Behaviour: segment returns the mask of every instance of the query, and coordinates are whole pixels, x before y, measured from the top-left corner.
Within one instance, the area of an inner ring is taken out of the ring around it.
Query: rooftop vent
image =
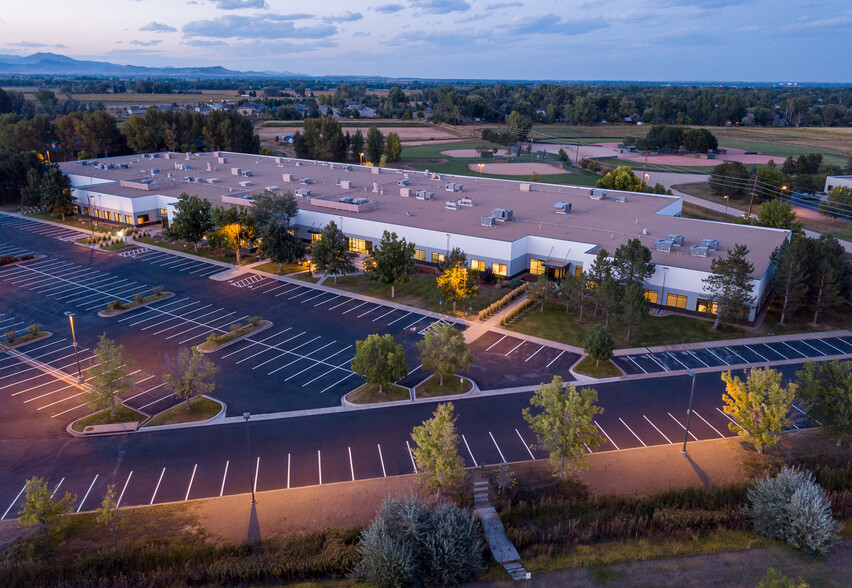
[[[513,210],[501,208],[497,208],[492,210],[492,215],[496,220],[501,222],[510,221],[513,219]]]
[[[311,190],[309,189],[303,188],[299,188],[295,190],[295,195],[301,197],[310,198],[311,196]]]
[[[560,214],[567,214],[571,212],[572,206],[571,202],[565,202],[561,201],[554,204],[554,209],[555,213]]]
[[[463,185],[458,183],[452,182],[451,182],[446,185],[446,191],[451,192],[462,192],[463,190]]]
[[[411,189],[409,188],[400,188],[400,196],[405,197],[409,197],[413,194],[411,194]]]
[[[719,240],[707,238],[703,238],[701,241],[701,246],[707,247],[710,250],[715,251],[719,249]]]
[[[416,193],[416,198],[419,200],[430,201],[434,199],[434,193],[424,190],[418,190]]]
[[[313,180],[310,178],[301,178],[300,180],[300,184],[303,185],[309,185],[313,183]]]
[[[666,239],[656,239],[656,250],[664,252],[671,252],[674,244],[672,240]]]
[[[398,179],[397,182],[398,186],[408,186],[409,184],[409,180],[404,178],[402,179]]]
[[[202,183],[204,182],[203,178],[199,177],[195,177],[197,178],[194,178],[194,182],[197,183]]]
[[[532,188],[531,184],[527,183],[523,183],[519,186],[521,192],[531,192]]]
[[[206,180],[208,181],[207,182],[211,184],[219,183],[221,179],[217,178],[210,178]]]
[[[252,177],[253,175],[253,174],[252,170],[245,170],[242,172],[242,176],[247,177]]]
[[[239,168],[233,167],[235,168],[231,168],[231,175],[238,176],[241,174],[242,170]]]
[[[622,194],[620,194],[615,197],[616,202],[622,203],[626,203],[627,201],[627,196]]]
[[[696,257],[708,257],[709,252],[709,248],[707,246],[699,245],[695,245],[690,247],[690,255]]]
[[[446,201],[445,208],[449,210],[459,210],[459,207],[457,202],[453,201]]]
[[[293,181],[293,175],[291,174],[282,174],[282,178],[284,182],[289,182]]]
[[[491,216],[482,216],[480,220],[481,226],[486,227],[496,227],[496,221],[495,217]]]
[[[683,235],[673,234],[668,234],[667,239],[672,241],[675,246],[682,246],[684,243],[684,237]]]
[[[382,190],[381,189],[379,182],[373,182],[372,185],[372,192],[374,193],[378,193]]]
[[[591,188],[589,194],[590,198],[594,200],[601,200],[606,198],[607,192],[606,190],[598,190]]]
[[[459,206],[472,207],[474,206],[474,203],[472,199],[467,197],[462,197],[464,198],[460,198],[457,202]]]

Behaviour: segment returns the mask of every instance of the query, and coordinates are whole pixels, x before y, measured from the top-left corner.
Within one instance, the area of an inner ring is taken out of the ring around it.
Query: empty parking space
[[[118,253],[119,256],[135,262],[142,262],[149,263],[159,268],[173,270],[183,274],[205,278],[230,268],[200,260],[154,250],[145,247],[141,247]]]
[[[474,356],[474,363],[467,374],[475,380],[482,389],[488,389],[535,385],[550,379],[555,375],[560,375],[567,381],[573,380],[569,368],[579,359],[578,355],[549,345],[533,342],[510,335],[489,331],[470,344],[470,349]]]
[[[37,235],[54,238],[62,241],[71,242],[79,240],[86,236],[84,232],[47,223],[42,223],[27,219],[0,214],[0,228],[13,228]]]

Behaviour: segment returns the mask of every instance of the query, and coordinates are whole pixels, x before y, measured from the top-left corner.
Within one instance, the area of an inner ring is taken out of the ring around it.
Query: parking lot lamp
[[[77,347],[78,347],[75,334],[74,321],[75,313],[66,310],[65,314],[69,319],[72,337],[74,351],[76,363],[78,371],[78,375],[77,380],[78,384],[83,384],[83,378],[82,376]]]
[[[363,162],[365,153],[363,152],[362,152],[358,155],[360,155],[360,164],[363,165]]]
[[[727,216],[727,212],[729,200],[729,195],[726,195],[724,196],[725,200],[725,216]]]
[[[252,504],[256,504],[254,489],[254,475],[251,464],[250,440],[249,431],[249,421],[251,416],[250,412],[244,412],[243,415],[246,425],[247,451],[248,460],[249,466],[250,480],[250,484],[252,500]]]
[[[484,166],[483,162],[478,164],[480,174],[479,172],[480,177],[482,177],[482,173]]]
[[[690,417],[691,416],[693,399],[695,383],[696,373],[691,370],[687,370],[687,375],[692,377],[692,382],[688,409],[687,413],[687,417],[683,447],[681,450],[681,454],[685,456],[687,455],[687,450],[686,446],[689,433]]]

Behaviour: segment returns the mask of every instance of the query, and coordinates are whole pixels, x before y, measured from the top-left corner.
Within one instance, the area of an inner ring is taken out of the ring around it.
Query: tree
[[[607,330],[608,328],[612,312],[618,309],[618,307],[623,298],[622,292],[624,288],[611,276],[607,276],[605,280],[596,287],[593,293],[596,305],[604,310],[605,320],[604,326]]]
[[[599,188],[628,191],[642,192],[644,187],[641,179],[635,175],[629,166],[618,166],[596,182],[596,186]]]
[[[730,371],[724,373],[720,376],[726,385],[726,390],[721,397],[724,403],[723,410],[733,421],[728,426],[731,431],[751,441],[759,453],[763,453],[765,447],[771,447],[777,443],[779,433],[791,425],[789,415],[797,388],[796,383],[791,383],[785,388],[782,384],[782,373],[768,367],[749,369],[745,383],[736,376],[732,376]]]
[[[356,352],[350,366],[353,372],[363,378],[370,384],[378,386],[378,394],[384,394],[383,386],[401,379],[407,376],[409,369],[406,362],[404,349],[401,345],[396,343],[390,334],[381,335],[371,334],[365,339],[356,342]]]
[[[445,302],[452,302],[453,306],[454,314],[456,310],[456,303],[460,300],[464,300],[476,296],[478,288],[466,267],[455,266],[447,268],[442,274],[437,277],[437,284],[441,300]]]
[[[364,152],[364,148],[365,144],[363,135],[361,130],[357,129],[351,138],[350,143],[351,154],[353,159],[360,162],[361,158],[361,153]]]
[[[366,139],[366,154],[369,161],[377,165],[384,150],[384,144],[385,140],[380,130],[375,126],[371,126],[368,131]]]
[[[212,206],[211,202],[194,195],[190,197],[185,191],[179,195],[179,200],[175,205],[175,215],[169,230],[176,238],[192,243],[197,253],[199,243],[206,234],[215,228],[213,220]]]
[[[298,211],[298,205],[291,191],[287,191],[280,195],[268,189],[252,196],[254,203],[252,210],[254,217],[254,223],[261,238],[265,229],[272,225],[278,225],[289,229]]]
[[[844,442],[849,443],[852,438],[852,361],[833,360],[829,362],[806,361],[803,370],[795,372],[799,383],[798,396],[806,406],[809,416],[819,423],[832,439],[839,445]]]
[[[391,298],[395,298],[395,285],[405,283],[409,281],[416,268],[414,258],[415,244],[406,242],[405,238],[400,240],[395,232],[384,231],[380,243],[375,247],[365,263],[365,271],[368,278],[391,285]]]
[[[609,259],[609,254],[607,250],[602,248],[598,253],[590,265],[587,280],[592,291],[592,296],[595,302],[594,314],[597,316],[600,305],[600,301],[597,292],[603,283],[612,277],[612,263]]]
[[[636,283],[632,283],[624,289],[621,305],[624,312],[624,318],[627,328],[626,337],[627,341],[631,341],[633,335],[640,331],[644,326],[648,317],[645,295],[642,285]]]
[[[614,346],[613,340],[609,332],[602,325],[596,325],[585,339],[584,344],[584,350],[591,358],[595,360],[598,367],[601,360],[606,361],[611,358]]]
[[[814,243],[814,254],[811,263],[810,291],[809,296],[811,306],[814,311],[812,324],[816,325],[820,313],[831,310],[841,303],[844,288],[849,282],[849,264],[844,260],[843,255],[844,247],[831,235],[822,234]]]
[[[733,250],[728,250],[726,257],[714,258],[711,263],[711,275],[703,279],[704,289],[710,299],[716,301],[717,305],[716,318],[712,327],[714,331],[718,328],[720,321],[730,322],[747,318],[752,299],[751,294],[753,287],[751,280],[753,265],[746,260],[748,253],[748,246],[736,244]]]
[[[781,299],[781,313],[779,325],[784,325],[787,312],[793,314],[803,305],[808,289],[809,272],[808,261],[812,256],[810,252],[810,241],[803,237],[794,235],[792,239],[778,247],[773,253],[771,260],[775,270],[774,278],[777,291]]]
[[[279,224],[273,224],[266,227],[259,245],[259,250],[262,255],[269,258],[273,262],[279,264],[279,271],[282,271],[282,264],[287,263],[292,263],[301,258],[305,255],[305,247],[291,229]]]
[[[213,219],[218,231],[214,236],[214,242],[218,242],[235,251],[237,266],[241,265],[241,249],[250,246],[256,237],[255,216],[251,209],[241,206],[231,206],[227,208],[217,206],[213,211]]]
[[[560,288],[558,294],[559,298],[566,302],[566,313],[573,307],[577,308],[579,312],[578,320],[579,324],[583,322],[583,308],[585,303],[589,296],[589,290],[585,273],[581,272],[579,275],[567,274],[560,284]]]
[[[444,262],[441,265],[441,269],[444,270],[454,267],[467,267],[467,257],[465,252],[458,247],[454,247],[446,257]]]
[[[416,344],[420,352],[421,363],[424,370],[431,371],[439,377],[439,385],[443,387],[445,378],[457,371],[468,369],[472,360],[472,356],[465,341],[463,333],[448,323],[437,323],[427,330],[422,340]]]
[[[343,134],[340,124],[334,117],[328,115],[318,118],[309,118],[304,121],[303,135],[305,146],[307,150],[306,158],[327,161],[344,161],[346,153]]]
[[[458,453],[458,436],[455,425],[454,405],[450,402],[438,405],[432,418],[415,427],[412,432],[411,437],[417,445],[413,451],[415,462],[430,486],[437,491],[440,498],[444,488],[460,483],[464,477],[464,461]]]
[[[529,133],[532,128],[532,124],[531,121],[516,110],[513,110],[510,114],[506,116],[505,123],[507,130],[513,137],[511,142],[526,140]]]
[[[598,397],[596,390],[591,388],[577,389],[574,385],[564,386],[562,376],[555,376],[549,384],[542,383],[531,399],[529,404],[542,410],[535,415],[528,407],[522,411],[523,416],[537,436],[539,448],[548,452],[555,471],[563,480],[566,476],[566,466],[571,472],[587,468],[585,447],[595,448],[604,442],[594,422],[595,415],[602,413],[603,409],[596,405]]]
[[[43,171],[37,168],[29,168],[26,173],[26,185],[21,188],[21,204],[24,206],[36,206],[42,203],[42,193]]]
[[[796,220],[797,216],[795,211],[792,206],[788,203],[778,199],[774,199],[763,202],[758,213],[757,223],[762,226],[787,229],[791,230],[797,233],[801,233],[803,228],[802,222]]]
[[[750,194],[751,188],[748,169],[740,162],[732,161],[734,162],[725,162],[714,167],[709,179],[708,184],[712,193],[718,196],[727,195],[733,199],[745,198]]]
[[[116,415],[116,399],[125,390],[130,388],[131,384],[129,380],[131,363],[124,356],[124,346],[116,344],[103,333],[100,338],[98,345],[95,350],[88,373],[91,391],[84,394],[83,399],[94,409],[110,407],[113,419]]]
[[[852,188],[839,186],[835,186],[829,193],[828,198],[819,204],[819,212],[835,218],[852,218]]]
[[[20,523],[27,526],[38,526],[43,535],[45,543],[49,540],[51,530],[59,523],[63,521],[71,512],[75,500],[68,491],[62,499],[54,500],[53,496],[56,490],[50,491],[45,480],[39,477],[34,477],[26,481],[25,492],[25,499],[18,517]]]
[[[46,176],[41,184],[42,198],[42,204],[51,215],[59,216],[64,220],[66,216],[74,213],[74,200],[70,178],[61,171],[57,165],[50,165],[47,169]]]
[[[785,174],[771,159],[766,165],[759,168],[756,173],[757,185],[772,194],[781,194],[784,186],[788,187],[792,187],[795,181],[792,176]]]
[[[632,238],[625,244],[618,247],[614,254],[612,262],[612,270],[617,280],[624,286],[635,284],[642,285],[655,274],[655,264],[651,263],[652,255],[651,251],[643,245],[638,238]]]
[[[549,301],[554,297],[556,290],[556,285],[543,274],[541,274],[536,281],[529,286],[526,291],[527,298],[536,304],[540,304],[540,312],[543,312],[544,304]]]
[[[402,150],[399,135],[394,132],[389,132],[385,140],[385,154],[386,152],[388,162],[394,162],[399,160]]]
[[[218,369],[202,352],[195,348],[181,348],[176,358],[171,364],[171,371],[162,376],[167,390],[174,394],[176,399],[186,399],[186,409],[190,411],[190,402],[192,398],[206,394],[212,393],[215,388],[215,376]]]
[[[101,506],[98,510],[96,519],[98,523],[103,524],[110,530],[113,535],[114,541],[114,547],[117,548],[117,534],[119,523],[119,513],[116,498],[116,488],[115,484],[108,485],[102,501]]]
[[[333,276],[335,284],[338,276],[353,272],[355,268],[353,261],[357,254],[349,249],[348,239],[345,235],[337,226],[333,220],[323,230],[319,240],[312,245],[312,259],[318,271]]]

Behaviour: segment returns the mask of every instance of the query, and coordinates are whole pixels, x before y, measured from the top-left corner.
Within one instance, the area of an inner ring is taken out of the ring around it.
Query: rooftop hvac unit
[[[342,203],[353,204],[354,202],[354,197],[344,196],[339,198],[339,201]]]
[[[299,188],[295,190],[295,195],[298,196],[308,198],[312,197],[311,196],[311,190],[304,188]]]
[[[381,185],[377,182],[373,182],[372,185],[372,192],[375,193],[379,193],[381,189],[380,186]]]
[[[402,179],[398,179],[397,182],[398,186],[408,186],[409,184],[409,180],[404,178]]]
[[[445,208],[449,210],[458,210],[459,208],[458,203],[454,201],[446,201]]]
[[[352,171],[352,166],[350,165],[345,165],[344,164],[343,169],[347,171]]]
[[[240,175],[242,170],[239,168],[233,167],[235,168],[231,168],[231,175],[238,176]]]
[[[202,183],[204,182],[203,178],[199,177],[195,177],[197,178],[194,178],[194,182],[197,183]]]
[[[207,171],[214,171],[213,163],[211,162],[207,162]]]
[[[474,206],[474,203],[472,199],[467,197],[462,197],[464,198],[460,198],[457,202],[459,206],[472,207]]]
[[[298,167],[303,166],[303,162],[298,161],[294,164]]]
[[[696,257],[708,257],[709,252],[709,248],[707,246],[699,245],[693,245],[690,249],[690,255]]]
[[[452,182],[451,182],[446,185],[446,191],[451,192],[462,192],[463,190],[463,185],[458,183]]]
[[[272,185],[270,186],[266,186],[264,189],[266,190],[275,192],[279,190],[280,186],[276,185]]]
[[[571,212],[572,206],[571,202],[565,202],[561,201],[554,204],[554,209],[555,213],[560,214],[567,214]]]
[[[357,197],[352,199],[352,203],[356,205],[362,205],[367,204],[371,201],[369,199],[361,197]]]
[[[596,200],[601,200],[606,198],[607,192],[606,190],[597,190],[593,188],[590,191],[589,195],[591,199]]]
[[[228,159],[225,157],[218,157],[217,161],[221,164],[226,164],[228,163]]]
[[[164,159],[171,159],[173,158],[172,154],[167,152],[167,153],[164,154]]]
[[[431,175],[431,179],[441,181],[443,180],[444,175],[439,173],[432,173]]]
[[[160,154],[159,153],[155,153],[151,155],[151,158],[159,158],[160,156]]]
[[[253,174],[252,170],[244,170],[241,174],[245,177],[252,177],[253,175]]]
[[[664,252],[671,252],[673,245],[673,241],[668,239],[656,239],[656,250]]]
[[[282,174],[282,177],[283,181],[288,182],[289,182],[293,181],[293,177],[292,174]]]
[[[126,163],[120,163],[119,166],[120,169],[126,169],[128,168],[128,164]]]
[[[486,227],[496,227],[496,219],[492,216],[482,216],[480,220],[481,226]]]
[[[419,200],[430,201],[434,199],[434,193],[424,190],[418,190],[415,197]]]
[[[682,246],[684,243],[684,237],[683,235],[673,234],[668,234],[667,239],[672,241],[675,246]]]
[[[183,180],[187,182],[192,182],[192,180],[193,180],[191,176],[184,176]]]
[[[381,168],[379,167],[373,167],[371,171],[372,171],[372,174],[377,175],[379,175],[381,172]]]
[[[501,208],[497,208],[492,210],[492,215],[496,220],[501,222],[510,221],[513,219],[513,210]]]
[[[220,181],[220,179],[216,178],[211,178],[207,179],[207,182],[211,184],[219,183]]]
[[[253,185],[252,182],[253,181],[246,180],[238,182],[240,183],[238,184],[243,187],[247,187]]]
[[[719,249],[719,240],[707,238],[703,238],[701,241],[701,246],[707,247],[710,250],[715,251]]]
[[[352,182],[348,180],[341,180],[340,183],[341,188],[346,189],[351,189],[352,187]]]
[[[161,172],[157,169],[151,169],[150,171],[151,175],[157,175]]]
[[[303,185],[309,185],[313,183],[312,179],[310,178],[301,178],[300,180],[300,184]]]
[[[616,202],[622,203],[626,203],[627,201],[627,196],[625,195],[620,194],[615,197]]]
[[[531,184],[526,183],[522,183],[521,185],[520,183],[520,191],[523,192],[531,192],[532,190]]]
[[[191,152],[186,152],[185,157],[186,160],[189,160],[191,157]]]
[[[409,188],[400,188],[400,196],[405,197],[410,197],[411,195],[411,189]]]

